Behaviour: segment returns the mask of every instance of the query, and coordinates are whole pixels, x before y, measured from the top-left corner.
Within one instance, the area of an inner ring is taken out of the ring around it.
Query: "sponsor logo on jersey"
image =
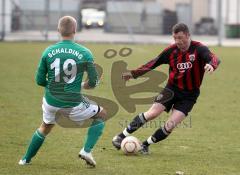
[[[183,63],[179,63],[177,64],[177,68],[179,71],[180,72],[184,72],[188,69],[192,68],[192,63],[190,62],[185,62]]]

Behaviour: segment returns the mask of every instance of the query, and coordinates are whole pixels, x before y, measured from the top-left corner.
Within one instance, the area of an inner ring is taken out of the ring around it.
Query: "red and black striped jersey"
[[[168,85],[178,88],[180,90],[188,91],[197,90],[200,88],[204,74],[204,67],[207,63],[213,66],[214,70],[219,66],[220,60],[205,46],[199,42],[195,41],[191,41],[189,49],[185,52],[181,52],[175,44],[171,45],[163,51],[154,59],[148,62],[147,64],[143,65],[137,69],[130,71],[135,79],[140,76],[162,64],[169,64],[169,74]]]

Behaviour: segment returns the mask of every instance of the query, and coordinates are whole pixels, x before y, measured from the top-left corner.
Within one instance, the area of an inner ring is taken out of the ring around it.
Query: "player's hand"
[[[209,64],[206,64],[204,68],[206,70],[204,71],[211,74],[214,70],[213,66]]]
[[[128,81],[128,80],[133,78],[132,74],[130,73],[132,72],[126,72],[122,74],[122,79],[126,81]]]
[[[88,79],[87,81],[83,81],[81,84],[81,86],[82,88],[87,90],[88,89],[92,89],[88,84]]]

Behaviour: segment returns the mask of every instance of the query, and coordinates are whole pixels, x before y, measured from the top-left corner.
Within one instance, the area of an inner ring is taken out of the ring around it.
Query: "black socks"
[[[134,132],[146,123],[147,121],[143,113],[140,113],[140,114],[136,116],[123,132],[118,135],[119,137],[124,138]]]
[[[131,134],[132,133],[134,132],[146,123],[147,121],[143,113],[141,113],[135,117],[132,122],[128,125],[127,130],[127,132]]]
[[[142,143],[147,146],[148,146],[153,143],[156,143],[165,139],[166,139],[171,132],[167,131],[165,127],[165,126],[161,128],[159,128],[159,129],[155,131],[155,133]]]

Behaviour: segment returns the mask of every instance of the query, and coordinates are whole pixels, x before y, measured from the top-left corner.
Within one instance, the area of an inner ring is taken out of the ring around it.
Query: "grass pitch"
[[[60,175],[91,174],[117,175],[130,174],[151,174],[174,175],[176,171],[183,171],[187,175],[240,175],[240,148],[239,105],[240,84],[239,69],[240,61],[239,57],[240,53],[239,48],[227,48],[215,47],[211,48],[221,59],[222,63],[217,71],[211,76],[205,75],[199,99],[190,115],[183,124],[176,129],[167,140],[150,147],[151,154],[147,156],[126,156],[112,147],[111,140],[114,135],[122,130],[135,115],[149,108],[151,104],[139,105],[134,113],[128,113],[119,103],[119,110],[116,116],[107,121],[104,133],[94,150],[93,154],[97,162],[97,167],[93,169],[86,168],[85,163],[78,159],[77,155],[83,143],[86,129],[67,129],[56,126],[53,131],[46,139],[44,144],[30,166],[19,166],[18,162],[25,151],[32,134],[42,121],[41,104],[43,89],[35,84],[34,76],[41,53],[50,43],[0,43],[0,115],[0,174],[9,174],[13,175],[26,174],[56,174]],[[128,65],[128,69],[135,68],[154,57],[162,50],[164,46],[154,45],[130,45],[86,44],[92,50],[96,58],[96,63],[102,66],[104,72],[100,86],[96,90],[87,92],[97,96],[108,98],[118,104],[112,90],[111,77],[115,71],[110,69],[115,61],[125,61]],[[169,114],[165,114],[153,122],[138,131],[133,135],[143,140],[153,133],[166,118]],[[127,57],[122,57],[117,54],[114,58],[108,59],[104,57],[104,52],[111,47],[117,51],[124,47],[132,48],[132,54]],[[157,68],[167,73],[167,66]],[[135,97],[140,96],[135,93]]]

